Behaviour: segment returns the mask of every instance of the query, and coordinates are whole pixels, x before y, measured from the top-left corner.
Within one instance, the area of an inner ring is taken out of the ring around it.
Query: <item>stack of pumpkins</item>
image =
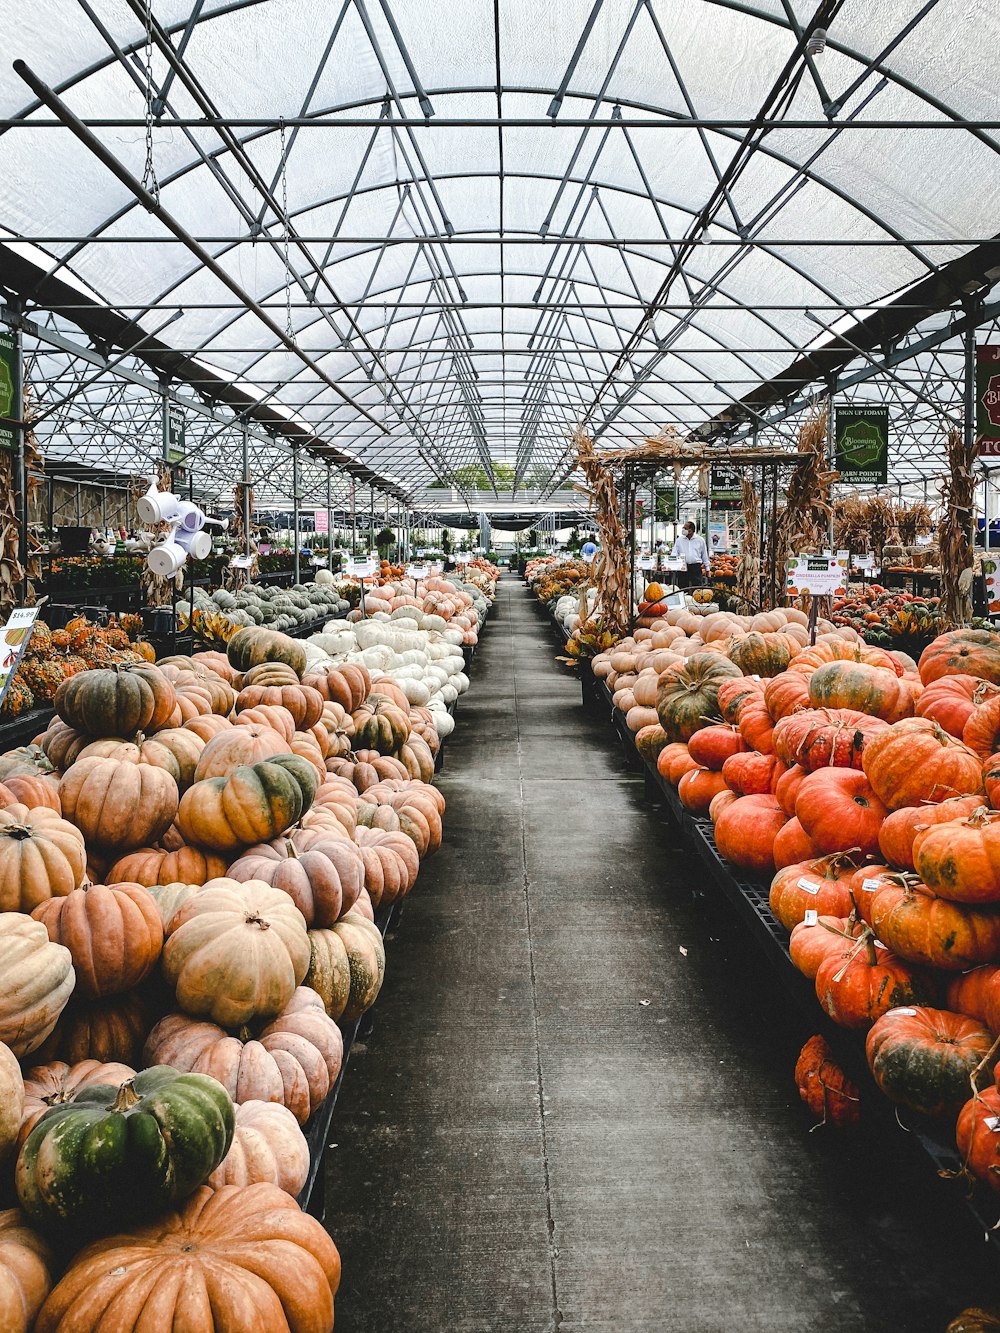
[[[477,644],[480,621],[475,608],[475,588],[472,592],[455,581],[437,576],[431,576],[418,583],[411,580],[386,581],[373,592],[363,594],[363,613],[370,616],[380,612],[389,617],[395,612],[406,610],[418,613],[415,617],[418,627],[425,630],[443,631],[450,627],[462,631],[461,643],[472,645]],[[348,615],[348,621],[357,621],[363,617],[360,607]]]
[[[867,1057],[876,1083],[891,1099],[919,1115],[957,1119],[957,1143],[967,1170],[1000,1191],[1000,1139],[994,1131],[1000,1100],[994,1075],[1000,1026],[1000,635],[963,629],[939,636],[914,664],[908,657],[823,632],[811,648],[786,630],[705,640],[676,663],[659,658],[679,643],[666,624],[649,630],[648,670],[656,670],[655,722],[648,722],[636,741],[692,814],[712,819],[717,851],[743,875],[769,878],[772,914],[790,931],[791,960],[815,985],[818,1002],[836,1024],[867,1032]]]
[[[340,1263],[333,1242],[295,1203],[310,1168],[303,1129],[337,1080],[343,1057],[342,1026],[357,1020],[379,993],[386,959],[374,912],[411,891],[422,859],[440,847],[443,798],[429,782],[438,741],[431,719],[390,682],[373,682],[363,666],[346,666],[308,675],[302,645],[276,632],[248,626],[220,653],[79,673],[59,687],[56,720],[32,745],[0,756],[0,1202],[20,1204],[0,1214],[0,1328],[45,1329],[96,1327],[113,1307],[116,1330],[143,1326],[331,1328]],[[58,1258],[67,1271],[50,1293]]]

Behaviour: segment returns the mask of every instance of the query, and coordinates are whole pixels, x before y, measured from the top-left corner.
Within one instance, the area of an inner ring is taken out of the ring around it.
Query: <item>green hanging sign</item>
[[[889,407],[843,408],[837,407],[835,415],[835,467],[844,483],[863,485],[885,485],[888,477]]]
[[[20,411],[16,410],[16,390],[18,367],[18,349],[17,334],[3,329],[0,333],[0,449],[14,451],[17,447],[17,429],[9,423],[20,418]]]
[[[739,509],[742,503],[742,470],[739,466],[727,463],[713,463],[710,468],[710,507],[712,511]]]

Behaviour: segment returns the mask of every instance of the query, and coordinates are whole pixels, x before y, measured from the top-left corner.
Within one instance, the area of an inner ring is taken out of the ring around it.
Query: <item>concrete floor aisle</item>
[[[964,1212],[947,1204],[947,1186],[910,1167],[902,1137],[847,1144],[822,1130],[812,1135],[791,1078],[795,1055],[806,1034],[699,885],[699,869],[662,817],[644,802],[641,780],[624,773],[607,725],[582,713],[578,685],[557,666],[546,621],[521,583],[503,578],[440,782],[448,802],[445,847],[425,868],[387,950],[387,975],[367,1049],[354,1054],[330,1138],[327,1224],[344,1257],[337,1333],[572,1333],[713,1333],[727,1329],[939,1332],[964,1305],[990,1298],[991,1249],[964,1227]]]

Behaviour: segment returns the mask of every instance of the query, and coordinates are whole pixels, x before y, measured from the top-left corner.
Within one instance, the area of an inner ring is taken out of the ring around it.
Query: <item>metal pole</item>
[[[976,405],[976,327],[973,325],[964,332],[964,400],[963,431],[966,456],[971,458],[975,443]],[[970,540],[973,553],[975,549],[976,523],[975,487],[973,487],[973,502],[970,517]]]
[[[332,573],[333,565],[333,527],[332,518],[331,485],[332,467],[331,463],[327,462],[326,469],[326,479],[327,483],[326,490],[327,529],[328,545],[328,570]]]
[[[243,547],[243,556],[251,556],[251,524],[250,485],[248,433],[245,424],[242,431],[242,475],[243,493],[242,497],[244,540]]]
[[[293,539],[294,561],[294,580],[297,585],[300,581],[299,525],[299,462],[298,441],[292,445],[292,455],[293,477],[292,483],[293,493]]]
[[[22,342],[20,330],[15,327],[13,334],[15,347],[12,413],[15,421],[16,457],[16,481],[18,493],[18,553],[23,572],[21,584],[21,603],[26,605],[28,593],[28,507],[24,415],[24,367]]]
[[[369,540],[368,549],[370,553],[375,550],[374,506],[374,488],[369,483],[370,506],[369,515]]]
[[[357,517],[356,510],[356,484],[352,478],[349,487],[352,539],[351,546],[351,560],[355,559],[357,532],[356,521]]]
[[[834,409],[833,390],[831,385],[827,407],[827,457],[829,470],[835,470]],[[835,554],[834,545],[833,483],[832,482],[830,495],[831,501],[828,526],[828,540],[831,554]]]

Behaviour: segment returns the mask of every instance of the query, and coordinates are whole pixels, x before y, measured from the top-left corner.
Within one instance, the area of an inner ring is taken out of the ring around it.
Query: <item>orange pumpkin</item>
[[[789,819],[795,815],[795,801],[802,783],[808,775],[808,770],[799,765],[793,765],[779,775],[774,787],[774,793]]]
[[[292,714],[297,729],[301,730],[313,725],[320,720],[323,710],[323,697],[318,691],[304,684],[284,685],[253,685],[242,688],[236,700],[236,713],[262,705],[275,705],[283,707]]]
[[[965,903],[1000,903],[1000,814],[981,809],[964,819],[932,826],[917,835],[913,844],[913,855],[916,871],[922,881],[936,894],[951,901]]]
[[[130,1066],[119,1063],[106,1063],[89,1059],[70,1065],[62,1061],[54,1061],[29,1068],[24,1075],[25,1097],[19,1134],[19,1143],[23,1143],[33,1127],[51,1106],[60,1105],[72,1099],[80,1089],[96,1084],[119,1086],[135,1076],[136,1071]]]
[[[775,868],[781,870],[791,865],[816,858],[820,854],[797,818],[792,817],[780,828],[775,836],[773,848],[773,856]]]
[[[228,876],[239,882],[262,881],[287,893],[304,918],[307,926],[331,926],[352,907],[365,883],[365,864],[359,848],[345,836],[317,829],[296,831],[272,842],[252,847],[229,868]]]
[[[721,855],[739,868],[759,874],[774,874],[774,839],[786,821],[786,815],[772,795],[754,795],[740,798],[723,811],[715,828],[715,841]]]
[[[88,841],[100,849],[122,852],[155,841],[171,824],[178,811],[179,791],[174,779],[165,769],[115,759],[94,757],[77,761],[60,780],[60,797],[66,818],[79,827]]]
[[[927,685],[915,706],[915,715],[937,722],[946,732],[962,740],[965,725],[978,706],[988,695],[996,692],[996,687],[971,675],[959,674],[943,676]]]
[[[785,769],[776,756],[755,752],[736,753],[725,760],[722,767],[722,773],[728,787],[738,795],[765,794],[773,792]]]
[[[60,1060],[73,1064],[90,1059],[106,1063],[122,1063],[139,1068],[143,1039],[149,1028],[149,1007],[139,990],[105,1000],[73,1002],[64,1010],[50,1036],[36,1054],[41,1061]]]
[[[861,769],[864,749],[873,737],[886,729],[885,721],[850,709],[810,709],[788,715],[774,725],[774,751],[787,766],[799,765],[810,770],[832,767]]]
[[[801,1049],[795,1068],[795,1079],[801,1099],[822,1124],[829,1124],[837,1129],[852,1128],[859,1123],[860,1092],[834,1060],[828,1044],[820,1034],[809,1039]]]
[[[932,825],[969,817],[981,804],[981,798],[974,796],[951,797],[937,804],[926,804],[904,807],[889,814],[883,823],[879,832],[879,849],[890,865],[902,870],[913,871],[915,867],[913,857],[913,843],[918,834]]]
[[[864,919],[893,953],[912,963],[945,971],[960,971],[992,959],[1000,952],[1000,909],[992,907],[974,907],[951,902],[934,894],[914,876],[881,871],[867,878],[870,888],[857,894],[858,907]]]
[[[107,883],[133,882],[148,887],[179,882],[200,886],[212,879],[225,876],[228,862],[216,853],[184,845],[173,851],[167,851],[161,848],[140,848],[115,862],[107,872]]]
[[[716,725],[703,728],[692,736],[688,742],[688,751],[692,759],[703,768],[718,772],[722,770],[724,763],[729,757],[746,751],[747,747],[740,733],[730,725]]]
[[[136,883],[119,883],[112,886],[87,884],[64,897],[51,899],[35,908],[31,915],[44,924],[51,940],[70,949],[77,980],[77,995],[91,1000],[124,993],[144,980],[159,959],[163,941],[163,929],[156,903],[146,888]]]
[[[769,897],[770,911],[788,932],[805,919],[806,911],[814,911],[818,914],[843,918],[849,916],[853,907],[850,885],[858,864],[849,856],[840,853],[794,864],[779,870],[772,881]]]
[[[808,688],[808,677],[802,672],[785,672],[765,682],[763,693],[765,705],[773,723],[782,718],[811,707]]]
[[[27,1333],[37,1326],[35,1319],[52,1286],[55,1260],[46,1242],[30,1227],[27,1217],[17,1208],[0,1210],[0,1327],[7,1333]]]
[[[289,744],[278,729],[269,725],[236,725],[227,729],[212,739],[205,745],[195,770],[193,779],[197,782],[210,778],[227,777],[242,765],[251,765],[289,751]]]
[[[988,760],[1000,744],[1000,689],[990,697],[977,704],[965,724],[962,735],[963,742],[982,760]]]
[[[18,804],[31,809],[47,808],[53,810],[59,816],[62,812],[57,780],[40,775],[14,774],[4,780],[0,787],[0,810]]]
[[[921,681],[925,686],[944,676],[963,674],[1000,684],[1000,648],[996,635],[988,631],[963,629],[946,633],[938,637],[922,652],[918,666]]]
[[[817,668],[808,678],[809,700],[814,708],[843,708],[855,710],[884,720],[891,723],[913,715],[918,688],[898,676],[894,670],[860,663],[836,661]]]
[[[749,697],[763,694],[764,686],[762,682],[751,677],[738,676],[724,679],[718,685],[717,702],[723,720],[731,724],[738,724],[740,708]]]
[[[831,768],[810,773],[798,789],[795,804],[795,814],[814,846],[823,854],[856,849],[865,857],[878,849],[878,834],[887,812],[863,773],[853,769]]]
[[[982,789],[982,762],[975,754],[930,719],[914,718],[899,722],[870,738],[862,754],[862,767],[879,798],[890,811],[919,804],[940,802],[952,796],[978,794]]]
[[[728,789],[723,773],[701,768],[695,768],[685,773],[678,785],[678,797],[686,809],[697,817],[707,815],[712,799],[719,793]]]
[[[988,1088],[966,1101],[959,1114],[956,1127],[956,1142],[965,1170],[988,1186],[993,1191],[1000,1192],[1000,1136],[995,1129],[1000,1117],[1000,1092],[995,1088]]]
[[[935,1008],[905,1007],[885,1013],[871,1028],[866,1041],[866,1057],[876,1084],[890,1100],[922,1115],[954,1118],[967,1099],[970,1090],[991,1081],[995,1058],[992,1034],[974,1019]]]
[[[852,916],[838,917],[820,914],[814,922],[801,922],[793,928],[789,941],[789,952],[792,963],[806,978],[814,980],[820,963],[828,956],[842,955],[846,940],[859,934],[863,926],[855,922]]]
[[[946,995],[946,1006],[951,1010],[984,1022],[992,1027],[990,1020],[996,1008],[996,998],[1000,993],[1000,964],[986,963],[963,972],[949,979]]]
[[[738,726],[741,735],[750,749],[765,754],[774,753],[774,739],[773,726],[762,694],[756,694],[747,697],[740,708]]]
[[[315,689],[323,699],[338,703],[349,715],[367,699],[372,687],[371,677],[366,668],[358,664],[343,664],[320,672],[311,672],[303,678],[303,684]]]
[[[822,1007],[832,1020],[846,1028],[867,1029],[884,1013],[899,1006],[923,1003],[931,997],[929,985],[907,964],[876,944],[874,937],[869,930],[857,941],[847,941],[840,955],[825,958],[820,964],[815,977],[816,993]]]
[[[22,805],[14,804],[0,811],[0,912],[30,912],[39,904],[55,896],[65,896],[81,884],[86,872],[86,850],[82,833],[52,810],[44,807],[29,809]]]
[[[239,766],[227,777],[216,777],[194,783],[183,796],[177,816],[177,827],[187,843],[228,855],[278,836],[297,821],[311,805],[319,785],[315,771],[309,763],[295,755],[285,753],[252,765]]]
[[[94,1242],[79,1252],[46,1300],[35,1325],[36,1333],[112,1326],[123,1331],[144,1326],[255,1331],[288,1329],[289,1333],[317,1333],[334,1327],[334,1300],[340,1280],[340,1255],[321,1223],[301,1211],[296,1201],[276,1185],[262,1182],[245,1186],[200,1187],[177,1213],[166,1213],[150,1225]],[[203,1296],[197,1316],[191,1302],[199,1291]]]
[[[240,712],[235,719],[235,726],[269,727],[278,733],[289,744],[295,733],[295,720],[290,711],[282,706],[264,704]]]

